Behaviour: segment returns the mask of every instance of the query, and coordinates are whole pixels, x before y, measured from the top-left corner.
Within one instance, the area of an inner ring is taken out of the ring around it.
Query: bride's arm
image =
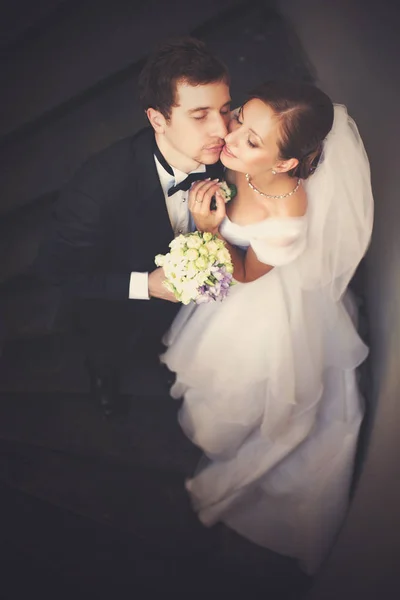
[[[224,241],[231,255],[234,268],[233,276],[235,280],[242,283],[246,283],[254,281],[272,270],[274,267],[270,265],[267,265],[258,260],[256,254],[250,245],[246,252],[228,243],[219,231],[216,234],[220,239]]]

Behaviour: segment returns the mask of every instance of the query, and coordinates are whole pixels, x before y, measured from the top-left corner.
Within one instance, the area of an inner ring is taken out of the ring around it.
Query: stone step
[[[127,398],[127,409],[124,415],[105,421],[97,407],[92,404],[88,394],[82,393],[24,391],[26,392],[0,393],[0,439],[2,444],[26,444],[39,451],[51,450],[74,457],[82,456],[89,460],[102,460],[117,464],[166,471],[181,476],[188,476],[193,473],[200,458],[200,452],[184,435],[177,421],[179,403],[165,394],[136,394]]]
[[[196,554],[197,541],[204,539],[206,530],[202,527],[191,508],[184,486],[184,475],[165,468],[149,468],[145,458],[135,464],[120,461],[94,458],[25,444],[6,443],[2,440],[0,444],[0,481],[19,491],[75,514],[99,523],[103,523],[118,531],[124,531],[134,535],[143,546],[165,554],[186,555],[190,546]]]
[[[0,50],[9,52],[10,48],[20,45],[22,39],[26,39],[29,36],[36,33],[37,29],[42,27],[44,23],[48,24],[54,17],[61,5],[66,3],[66,0],[42,0],[39,2],[31,2],[27,3],[26,0],[13,0],[13,2],[3,2],[0,23]]]
[[[3,511],[0,517],[3,551],[2,566],[10,569],[2,573],[2,592],[8,600],[20,600],[31,592],[33,586],[37,590],[54,593],[43,598],[68,598],[101,597],[105,594],[123,596],[127,591],[135,594],[141,588],[140,582],[150,591],[160,590],[160,584],[171,590],[179,589],[182,571],[194,577],[206,569],[207,559],[192,545],[186,542],[184,549],[177,539],[176,548],[182,552],[165,551],[158,545],[152,548],[142,539],[131,532],[119,529],[75,513],[49,502],[0,483]],[[23,568],[32,563],[42,569],[38,572],[31,572],[32,579],[25,581],[30,571]],[[22,563],[13,564],[7,551],[6,542],[12,543],[11,556],[19,561],[24,558]],[[135,486],[131,480],[131,490]],[[64,581],[67,587],[63,589]],[[82,594],[85,589],[87,595]]]
[[[37,27],[36,35],[30,35],[3,51],[0,63],[0,87],[2,91],[0,118],[0,140],[75,98],[106,79],[144,59],[158,39],[191,31],[201,24],[238,4],[236,0],[203,0],[200,6],[181,0],[148,0],[142,3],[128,2],[124,0],[74,0],[58,5],[46,27]]]
[[[196,581],[196,590],[204,583],[209,591],[211,583],[219,591],[237,590],[252,598],[265,598],[266,593],[277,599],[297,600],[310,584],[310,579],[303,575],[293,561],[250,543],[220,524],[210,529],[201,526],[191,508],[180,478],[171,473],[135,468],[60,455],[60,453],[7,445],[0,442],[0,488],[3,508],[0,518],[3,545],[9,539],[14,548],[23,549],[25,555],[31,555],[41,564],[56,570],[61,577],[68,575],[70,583],[89,583],[92,590],[114,583],[114,594],[119,584],[134,590],[140,581],[162,581],[166,589],[187,589]]]
[[[0,217],[0,285],[18,275],[27,271],[37,254],[39,246],[43,238],[50,216],[53,204],[57,197],[57,192],[40,197],[35,201],[30,203]]]

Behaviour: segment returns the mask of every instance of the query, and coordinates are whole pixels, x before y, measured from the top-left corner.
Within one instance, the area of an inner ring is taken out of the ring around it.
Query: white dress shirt
[[[154,155],[155,163],[161,186],[164,194],[166,205],[172,228],[175,236],[194,230],[194,225],[188,207],[188,202],[189,191],[179,190],[170,196],[168,196],[168,190],[172,185],[176,185],[185,179],[189,175],[171,166],[174,173],[174,177],[166,171]],[[129,299],[149,299],[148,288],[148,272],[132,272],[130,277],[129,294]],[[201,165],[195,172],[204,172],[206,169],[205,165]]]

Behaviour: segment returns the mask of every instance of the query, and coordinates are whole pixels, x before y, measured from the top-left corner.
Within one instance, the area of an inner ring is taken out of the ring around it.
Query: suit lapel
[[[155,249],[155,254],[167,251],[169,242],[173,239],[174,234],[170,222],[163,191],[161,187],[154,159],[153,147],[154,141],[154,133],[152,128],[147,128],[132,140],[132,149],[134,154],[135,170],[137,177],[135,184],[135,212],[141,238],[147,237],[152,240],[151,246]]]
[[[136,180],[134,186],[134,199],[136,227],[139,235],[142,240],[146,239],[145,247],[150,247],[154,254],[168,252],[168,245],[174,236],[170,221],[163,191],[161,187],[154,159],[154,132],[152,128],[148,127],[137,134],[132,140],[131,147],[135,166]],[[209,177],[223,179],[224,175],[224,167],[219,160],[216,164],[207,166],[207,173]]]

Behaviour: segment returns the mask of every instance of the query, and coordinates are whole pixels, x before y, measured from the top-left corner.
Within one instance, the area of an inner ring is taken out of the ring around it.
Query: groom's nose
[[[210,134],[211,133],[212,137],[216,137],[224,139],[228,131],[228,127],[226,115],[222,115],[219,113],[214,116],[212,121]]]

